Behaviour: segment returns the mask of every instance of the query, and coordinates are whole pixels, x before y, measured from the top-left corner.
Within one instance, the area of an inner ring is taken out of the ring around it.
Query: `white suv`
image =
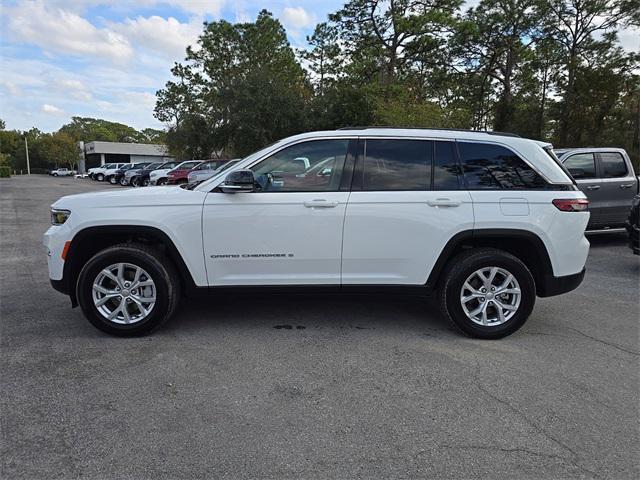
[[[589,218],[588,202],[555,157],[549,144],[507,135],[466,131],[413,129],[352,128],[343,130],[307,133],[284,139],[243,159],[231,169],[191,188],[107,191],[63,197],[52,205],[52,226],[44,236],[52,285],[69,296],[95,327],[118,336],[148,333],[172,315],[181,296],[244,287],[244,291],[304,287],[334,290],[390,290],[439,296],[444,313],[465,333],[480,338],[500,338],[517,330],[531,314],[536,296],[545,297],[571,291],[582,282],[589,245],[583,234]],[[301,164],[299,158],[308,158],[309,166]]]

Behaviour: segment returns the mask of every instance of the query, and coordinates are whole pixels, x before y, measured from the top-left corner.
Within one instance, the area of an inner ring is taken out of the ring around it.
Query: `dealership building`
[[[159,162],[170,161],[175,159],[168,154],[167,146],[156,144],[123,143],[119,142],[94,141],[89,143],[79,142],[81,156],[78,167],[78,170],[83,173],[88,169],[109,163],[129,163],[152,162]]]

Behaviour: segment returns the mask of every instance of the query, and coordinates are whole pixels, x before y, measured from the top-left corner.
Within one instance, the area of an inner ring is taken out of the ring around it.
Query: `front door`
[[[342,175],[352,175],[344,167],[350,140],[342,138],[305,141],[286,147],[251,165],[258,185],[256,192],[231,194],[214,191],[206,196],[203,212],[203,237],[208,280],[211,286],[236,285],[299,285],[312,284],[339,285],[344,215],[349,193],[340,189]]]

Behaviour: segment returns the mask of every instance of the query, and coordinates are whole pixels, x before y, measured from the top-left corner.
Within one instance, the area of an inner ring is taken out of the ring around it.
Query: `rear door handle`
[[[635,184],[621,184],[620,187],[622,189],[626,189],[630,188]]]
[[[460,206],[462,202],[456,200],[452,200],[448,198],[438,198],[436,199],[427,201],[428,205],[432,206],[433,207],[456,207]]]
[[[600,189],[600,186],[598,185],[591,185],[586,187],[587,190],[596,190]]]
[[[338,206],[339,202],[330,202],[326,200],[322,199],[317,199],[310,201],[305,201],[303,205],[307,208],[333,208],[337,206]]]

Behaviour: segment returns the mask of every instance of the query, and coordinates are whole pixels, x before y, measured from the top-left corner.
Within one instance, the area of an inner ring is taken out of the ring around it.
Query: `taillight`
[[[556,208],[562,211],[569,212],[582,212],[588,210],[589,201],[586,199],[554,199],[552,202]]]

